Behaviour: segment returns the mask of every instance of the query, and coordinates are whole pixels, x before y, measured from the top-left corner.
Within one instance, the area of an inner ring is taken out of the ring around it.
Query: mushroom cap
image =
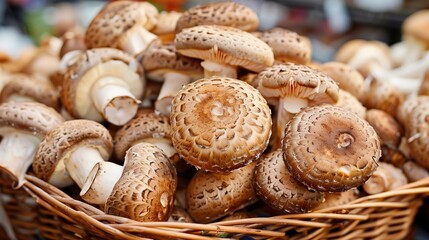
[[[166,221],[173,209],[174,197],[177,185],[177,173],[172,163],[162,150],[151,144],[147,143],[139,143],[130,148],[127,152],[122,176],[115,185],[113,190],[108,199],[105,206],[106,213],[129,218],[138,221]]]
[[[407,136],[409,139],[410,154],[413,159],[419,164],[429,170],[429,158],[428,160],[429,152],[429,102],[424,102],[421,104],[416,106],[410,114],[408,119],[409,123],[407,127]]]
[[[374,129],[379,137],[380,137],[381,143],[389,146],[393,148],[397,148],[401,140],[402,133],[402,129],[398,122],[390,115],[382,110],[375,109],[371,109],[366,112],[366,120]]]
[[[389,82],[375,79],[371,81],[371,82],[365,90],[364,96],[361,100],[364,105],[365,106],[370,109],[374,108],[382,110],[393,116],[396,114],[398,108],[404,100],[404,95],[393,85]]]
[[[412,14],[406,18],[402,26],[402,31],[404,35],[420,41],[426,45],[427,48],[429,45],[429,35],[428,31],[425,30],[429,28],[429,10],[427,9],[423,10],[417,11]]]
[[[151,4],[147,2],[121,1],[112,1],[104,6],[104,7],[93,19],[87,28],[85,35],[85,43],[88,48],[117,47],[117,44],[126,31],[132,30],[134,26],[136,26],[150,30],[156,23],[156,19],[158,12],[156,8]]]
[[[355,188],[342,192],[325,193],[324,197],[324,201],[313,210],[319,210],[327,208],[340,206],[346,204],[355,200],[359,198],[359,190],[356,188]]]
[[[5,127],[8,128],[13,128],[21,131],[28,132],[41,138],[42,138],[50,131],[58,125],[61,124],[64,120],[62,116],[52,108],[40,103],[32,102],[9,102],[7,103],[2,103],[0,106],[0,129]]]
[[[15,74],[11,79],[4,87],[0,94],[0,102],[7,102],[12,95],[26,96],[36,101],[53,108],[59,111],[59,93],[55,88],[50,81],[41,76],[33,75],[34,76],[29,76],[22,74]]]
[[[344,90],[340,89],[339,92],[339,97],[337,102],[334,106],[340,107],[355,113],[356,114],[360,117],[360,118],[365,119],[366,113],[367,110],[357,98],[348,92]]]
[[[225,77],[215,77],[207,79],[201,79],[184,86],[176,95],[172,102],[172,108],[170,119],[173,134],[171,139],[178,154],[189,163],[205,170],[220,172],[229,171],[241,167],[258,158],[266,148],[270,137],[272,124],[271,113],[266,101],[256,89],[242,81]]]
[[[114,147],[115,155],[117,159],[123,159],[125,155],[127,150],[133,145],[146,138],[166,138],[170,139],[172,134],[171,129],[169,122],[168,117],[163,117],[159,116],[152,112],[140,112],[131,120],[117,131],[114,138]]]
[[[193,223],[193,221],[189,214],[182,208],[174,206],[174,207],[168,220],[170,222],[178,222]]]
[[[341,108],[327,105],[306,108],[296,115],[289,123],[286,129],[283,144],[284,157],[285,163],[294,178],[301,182],[310,189],[333,192],[344,191],[358,186],[364,183],[376,169],[378,161],[381,155],[381,149],[378,137],[374,129],[364,120],[360,118],[355,114]]]
[[[412,95],[412,94],[407,96],[405,100],[401,103],[397,109],[397,111],[396,115],[392,115],[392,116],[396,116],[397,120],[405,127],[405,130],[408,126],[408,120],[410,115],[413,111],[415,107],[422,104],[426,104],[426,102],[429,102],[429,96],[420,96]]]
[[[176,35],[175,41],[175,45],[178,52],[186,56],[196,58],[227,64],[235,66],[240,66],[249,70],[257,72],[261,71],[265,68],[272,65],[274,61],[273,53],[270,47],[265,43],[251,34],[235,28],[223,26],[211,25],[205,25],[185,29]]]
[[[278,63],[285,63],[289,62],[301,64],[308,64],[311,60],[311,44],[308,38],[301,36],[295,32],[286,29],[280,28],[275,28],[262,32],[256,32],[252,34],[257,37],[266,43],[272,48],[274,55],[275,61]]]
[[[283,213],[301,213],[308,212],[323,202],[324,196],[322,192],[311,191],[307,189],[308,188],[295,180],[285,165],[283,158],[283,153],[280,148],[264,156],[259,159],[255,168],[255,177],[254,186],[258,195],[267,205],[276,210]]]
[[[163,11],[158,16],[156,25],[152,30],[152,32],[162,39],[163,42],[174,42],[176,24],[179,19],[183,14],[182,12],[170,11],[169,12]]]
[[[46,181],[49,180],[58,163],[70,157],[74,150],[80,147],[90,147],[98,150],[103,159],[107,160],[110,156],[113,149],[112,138],[107,129],[102,125],[96,122],[89,120],[80,119],[67,121],[59,125],[48,133],[40,144],[33,162],[33,169],[36,176]]]
[[[339,62],[346,63],[354,56],[360,47],[361,47],[368,42],[367,41],[362,39],[354,39],[346,42],[342,45],[341,46],[336,53],[335,60],[335,61]]]
[[[190,181],[187,191],[187,211],[196,222],[206,223],[211,222],[249,205],[259,200],[253,188],[254,170],[256,163],[252,163],[248,165],[225,174],[206,172],[202,170],[197,172]]]
[[[146,50],[142,56],[141,63],[149,79],[157,81],[161,81],[165,78],[164,75],[169,72],[176,72],[190,76],[193,79],[200,79],[203,75],[203,69],[200,64],[201,61],[196,59],[187,57],[182,55],[178,53],[173,45],[156,45]]]
[[[337,84],[329,77],[321,72],[303,65],[289,63],[284,64],[280,64],[269,67],[259,73],[256,80],[253,81],[259,81],[258,89],[265,98],[280,98],[286,96],[293,96],[303,98],[307,98],[315,104],[329,103],[333,103],[337,102],[339,89]]]
[[[248,32],[255,31],[258,27],[259,21],[255,12],[246,6],[233,2],[219,2],[217,3],[207,3],[193,7],[184,12],[177,22],[176,27],[176,33],[180,32],[184,29],[202,25],[219,25],[233,27]]]
[[[401,169],[396,167],[391,164],[383,162],[380,162],[378,167],[371,177],[367,180],[363,186],[364,191],[370,194],[375,194],[396,189],[401,186],[407,184],[408,182],[407,178],[404,173]]]
[[[364,79],[361,73],[354,68],[346,64],[338,62],[329,62],[320,66],[319,70],[323,72],[329,76],[335,81],[336,81],[340,88],[350,93],[354,96],[359,99],[361,98],[364,91]]]
[[[137,60],[127,53],[113,48],[97,48],[88,50],[76,57],[76,60],[68,67],[64,77],[61,92],[61,99],[64,107],[74,118],[85,118],[96,121],[102,121],[103,117],[96,109],[91,98],[91,86],[100,78],[104,76],[116,77],[121,79],[130,86],[129,91],[134,95],[136,99],[140,99],[143,94],[145,80],[143,70]],[[131,71],[139,76],[137,78],[132,78],[124,77],[124,71]],[[109,68],[100,67],[98,70],[96,66],[104,63],[110,63]],[[85,77],[86,73],[90,72],[96,69],[87,80]],[[97,75],[93,78],[92,74]],[[80,81],[83,79],[87,81]]]
[[[86,47],[83,33],[75,32],[66,32],[63,36],[63,43],[60,50],[59,55],[60,58],[64,57],[63,56],[69,52],[77,50],[84,51],[87,49]]]

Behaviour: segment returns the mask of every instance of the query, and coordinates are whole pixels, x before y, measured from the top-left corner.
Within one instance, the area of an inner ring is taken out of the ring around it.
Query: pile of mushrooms
[[[16,60],[3,56],[0,66],[0,170],[8,176],[13,186],[19,188],[25,183],[25,173],[32,174],[59,188],[73,186],[80,189],[80,198],[110,214],[140,221],[191,221],[207,223],[237,216],[256,216],[248,211],[256,202],[268,206],[270,214],[305,213],[347,203],[361,196],[391,190],[428,176],[429,112],[429,99],[418,87],[400,88],[408,78],[429,77],[426,34],[415,30],[428,19],[425,11],[412,16],[404,24],[404,42],[391,47],[376,41],[352,40],[340,48],[334,62],[316,63],[311,60],[311,43],[308,38],[290,30],[279,28],[258,32],[258,17],[250,8],[231,1],[199,5],[184,12],[160,12],[149,2],[114,1],[107,4],[95,17],[84,32],[69,32],[60,38],[45,41],[40,47],[28,51]],[[414,75],[409,75],[411,63],[418,66]],[[402,56],[404,51],[411,51],[412,55]]]

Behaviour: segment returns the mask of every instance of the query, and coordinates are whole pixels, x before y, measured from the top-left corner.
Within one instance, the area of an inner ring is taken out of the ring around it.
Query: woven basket
[[[273,217],[253,218],[205,224],[162,222],[138,222],[128,219],[105,214],[97,208],[72,198],[60,190],[45,182],[31,175],[26,175],[27,181],[22,188],[38,203],[37,217],[41,236],[46,239],[145,239],[149,238],[162,239],[211,239],[215,237],[236,238],[250,236],[256,239],[397,239],[406,239],[409,234],[415,216],[424,196],[429,195],[429,177],[402,187],[396,190],[360,198],[348,204],[304,214],[292,214]],[[22,191],[13,190],[17,193]]]

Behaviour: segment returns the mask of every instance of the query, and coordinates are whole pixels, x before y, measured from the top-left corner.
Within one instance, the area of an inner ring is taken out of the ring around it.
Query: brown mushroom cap
[[[258,72],[273,64],[274,58],[271,48],[265,43],[251,34],[235,28],[223,26],[209,25],[199,26],[186,29],[176,35],[175,45],[178,52],[186,56],[222,63],[235,66],[240,66],[252,71]]]
[[[110,156],[113,149],[112,139],[107,129],[99,123],[88,120],[80,119],[67,121],[58,126],[47,134],[40,145],[33,163],[33,169],[37,177],[42,179],[48,181],[59,163],[65,159],[70,157],[74,150],[82,146],[93,148],[98,150],[103,159],[107,160]]]
[[[173,144],[179,155],[189,163],[205,170],[218,172],[229,171],[243,166],[257,158],[264,151],[267,146],[271,132],[271,112],[265,100],[258,91],[245,82],[225,77],[214,77],[209,79],[201,79],[184,86],[173,100],[170,120],[173,134],[172,138]]]
[[[429,103],[429,96],[422,96],[408,95],[406,99],[401,103],[397,109],[397,111],[396,115],[391,115],[396,117],[401,124],[406,128],[408,127],[408,120],[415,107],[420,105],[423,104],[427,104],[428,101]]]
[[[429,102],[423,102],[425,103],[416,106],[410,114],[408,119],[409,123],[407,127],[407,135],[410,149],[410,153],[411,157],[419,164],[429,170],[429,158],[428,160],[429,152]]]
[[[33,135],[43,138],[50,131],[55,127],[60,124],[64,121],[63,117],[57,112],[53,109],[43,104],[34,102],[11,102],[7,103],[2,103],[0,106],[0,128],[13,128],[22,131],[31,133]]]
[[[339,95],[338,100],[335,106],[343,108],[349,111],[353,112],[359,116],[360,118],[365,119],[366,113],[367,110],[357,98],[348,92],[344,90],[340,89],[339,92],[338,97]]]
[[[378,161],[381,155],[380,143],[377,135],[373,128],[366,122],[353,113],[337,107],[325,105],[307,108],[299,113],[289,122],[283,143],[283,150],[285,153],[285,163],[289,170],[296,179],[304,184],[310,189],[333,192],[344,191],[358,186],[364,183],[376,169]]]
[[[330,76],[333,80],[337,82],[340,88],[350,93],[354,96],[359,99],[361,98],[364,91],[364,78],[357,70],[346,64],[338,62],[329,62],[320,66],[319,70]]]
[[[373,108],[382,110],[393,116],[396,114],[398,106],[404,101],[404,95],[394,86],[390,83],[386,81],[381,81],[373,79],[365,91],[364,96],[361,100],[363,104],[368,108],[372,109]]]
[[[320,192],[310,191],[303,185],[296,181],[286,167],[283,158],[283,153],[281,149],[276,150],[264,156],[259,159],[255,168],[255,177],[254,186],[257,193],[262,200],[272,208],[283,213],[302,213],[310,211],[319,204],[321,204],[324,198],[324,194]]]
[[[216,3],[209,3],[196,6],[185,11],[178,21],[176,27],[176,33],[180,33],[183,29],[201,25],[218,25],[234,27],[248,32],[255,31],[258,27],[259,21],[255,12],[251,9],[243,5],[233,2],[220,2]]]
[[[375,194],[383,192],[392,190],[397,188],[408,183],[407,178],[401,169],[394,166],[388,163],[379,162],[379,166],[373,174],[363,185],[363,189],[369,194]]]
[[[252,33],[257,37],[266,43],[272,48],[274,55],[275,61],[278,63],[285,63],[289,62],[301,64],[308,64],[311,60],[311,44],[309,39],[294,32],[286,29],[278,28],[274,28],[272,29],[258,33]]]
[[[170,125],[167,117],[161,117],[152,112],[141,112],[131,120],[125,125],[116,132],[114,139],[114,145],[115,155],[117,159],[123,159],[125,155],[127,150],[132,146],[146,138],[165,138],[170,139],[172,134]]]
[[[187,191],[187,197],[188,211],[192,218],[197,222],[206,223],[211,222],[249,205],[257,201],[257,196],[253,188],[253,176],[254,168],[256,164],[252,163],[244,167],[237,169],[226,174],[213,173],[202,171],[197,172],[189,183]]]
[[[177,185],[177,174],[173,165],[166,155],[160,149],[153,145],[148,143],[140,143],[130,148],[127,153],[122,176],[116,184],[105,205],[105,213],[128,218],[139,221],[166,221],[173,209],[174,197]]]
[[[429,47],[429,35],[428,31],[423,30],[429,28],[429,10],[425,8],[425,10],[416,11],[411,15],[406,18],[402,26],[402,30],[403,34],[407,37],[410,37],[419,41],[423,43],[427,47]]]
[[[88,48],[117,47],[118,43],[127,31],[134,30],[133,26],[149,29],[153,28],[156,23],[156,19],[158,12],[156,8],[151,4],[147,2],[121,1],[112,1],[104,6],[104,8],[96,15],[87,28],[85,36],[85,43]]]
[[[355,200],[358,199],[359,195],[359,191],[357,188],[353,188],[344,192],[338,192],[328,193],[328,192],[324,194],[324,201],[313,210],[319,210],[327,208],[340,206],[346,204]]]
[[[39,102],[55,109],[59,111],[59,93],[51,83],[50,81],[40,76],[29,76],[21,74],[15,74],[11,79],[4,87],[0,94],[0,102],[5,102],[9,101],[11,96],[20,96],[30,98],[34,100],[35,102]]]
[[[392,147],[387,145],[382,145],[381,147],[382,151],[382,155],[380,159],[380,161],[384,162],[389,163],[397,167],[399,167],[403,166],[403,164],[409,161],[408,157],[400,150],[396,147]]]
[[[288,63],[286,64],[280,64],[270,67],[259,73],[255,81],[259,81],[258,89],[265,98],[280,98],[288,95],[303,98],[310,100],[310,104],[335,103],[338,99],[338,85],[329,77],[321,72],[299,64]]]
[[[402,129],[398,122],[390,115],[383,111],[376,109],[371,109],[366,112],[366,119],[368,122],[374,129],[379,137],[380,137],[381,143],[389,146],[393,148],[397,148],[401,140],[402,133]]]
[[[338,50],[335,57],[335,61],[339,62],[346,63],[354,56],[360,47],[361,47],[368,42],[366,40],[358,39],[354,39],[344,43]]]
[[[75,118],[84,118],[96,121],[103,121],[102,115],[96,110],[90,95],[91,87],[100,77],[105,76],[116,77],[121,79],[130,86],[129,91],[134,95],[136,99],[140,99],[143,94],[143,90],[145,85],[143,70],[137,60],[125,52],[111,48],[99,48],[88,50],[78,56],[74,63],[68,67],[67,71],[64,76],[61,94],[61,99],[65,109]],[[133,72],[133,78],[124,78],[124,71]],[[104,63],[111,63],[111,68],[106,69],[101,67],[96,66]],[[89,77],[85,78],[86,74],[92,70],[97,71]],[[91,76],[95,73],[95,77]],[[84,79],[87,81],[82,81]]]
[[[75,32],[66,32],[63,36],[63,44],[60,50],[59,57],[61,58],[66,54],[69,52],[77,50],[84,51],[86,50],[86,45],[85,45],[83,33]]]
[[[200,64],[199,60],[181,55],[176,52],[174,45],[156,45],[158,46],[153,46],[146,50],[142,56],[141,63],[149,79],[156,81],[163,81],[165,74],[169,72],[177,72],[189,76],[193,79],[200,79],[203,75],[203,70]]]
[[[401,168],[406,176],[409,182],[414,182],[427,177],[429,176],[429,174],[428,170],[427,170],[420,165],[412,161],[407,161],[407,162],[403,164]]]

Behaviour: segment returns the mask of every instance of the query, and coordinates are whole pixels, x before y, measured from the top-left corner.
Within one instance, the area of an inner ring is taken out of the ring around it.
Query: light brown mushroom
[[[205,223],[211,222],[256,202],[258,198],[253,188],[253,174],[256,163],[252,163],[248,165],[225,174],[206,172],[202,170],[198,171],[193,177],[188,186],[187,193],[187,209],[189,214],[196,222]]]
[[[200,61],[192,58],[186,57],[177,53],[174,45],[160,45],[158,46],[154,46],[148,49],[142,56],[141,63],[149,79],[157,81],[163,81],[164,83],[162,87],[155,103],[155,112],[162,116],[169,116],[171,111],[171,102],[176,93],[185,85],[192,81],[203,77],[203,70],[200,65]]]
[[[308,212],[323,202],[324,198],[324,193],[313,191],[309,191],[307,187],[295,180],[285,165],[283,158],[283,152],[280,148],[258,159],[255,169],[255,173],[254,187],[259,197],[268,205],[272,208],[282,213],[301,213]]]
[[[65,186],[70,182],[70,178],[81,188],[95,164],[109,159],[113,148],[111,136],[105,127],[98,123],[90,120],[79,119],[77,120],[66,121],[49,132],[40,144],[40,146],[36,154],[36,158],[33,164],[33,170],[38,177],[56,186]]]
[[[413,161],[408,161],[404,163],[401,168],[402,170],[406,176],[409,182],[414,182],[420,180],[429,176],[429,171],[417,163]]]
[[[64,121],[62,117],[53,109],[42,104],[33,102],[12,102],[8,103],[4,103],[0,105],[0,136],[2,137],[0,140],[0,171],[5,172],[12,177],[15,187],[21,187],[24,182],[25,174],[32,163],[36,152],[43,138],[51,130]]]
[[[53,108],[59,111],[59,94],[49,80],[42,76],[32,75],[34,76],[29,76],[22,74],[15,74],[10,77],[10,81],[5,85],[0,93],[0,102],[39,102],[43,104]]]
[[[421,104],[416,106],[410,114],[408,118],[408,124],[406,125],[407,131],[407,136],[410,149],[410,157],[418,163],[427,169],[429,169],[429,160],[427,156],[429,156],[429,147],[428,149],[429,141],[429,106],[429,102],[425,102]]]
[[[350,93],[358,99],[361,99],[364,92],[364,79],[362,75],[358,71],[352,67],[346,64],[338,62],[328,62],[320,66],[319,70],[330,76],[333,80],[337,82],[340,88]]]
[[[144,51],[149,46],[158,40],[157,36],[150,32],[149,31],[155,26],[157,21],[158,11],[153,5],[148,2],[120,1],[112,1],[104,6],[104,7],[93,19],[87,28],[85,35],[85,43],[88,48],[99,48],[108,47],[117,48],[127,52],[134,56]]]
[[[336,104],[334,104],[335,106],[340,107],[355,113],[356,114],[360,117],[360,118],[365,119],[366,114],[367,110],[357,98],[345,90],[339,89],[338,96],[338,100]]]
[[[386,145],[392,148],[397,148],[400,144],[402,133],[402,129],[398,122],[389,114],[381,110],[375,109],[371,109],[366,112],[366,121],[373,127],[380,139],[382,145]]]
[[[249,32],[255,31],[258,27],[259,21],[255,12],[251,9],[238,3],[232,2],[219,2],[217,3],[208,3],[199,5],[191,8],[184,12],[178,21],[176,27],[176,32],[178,33],[187,28],[203,25],[219,25],[232,27]]]
[[[314,211],[344,205],[355,200],[359,198],[359,191],[357,188],[355,188],[342,192],[335,192],[331,193],[327,192],[324,195],[324,200],[321,204],[314,208]]]
[[[422,82],[419,88],[418,93],[420,95],[429,95],[429,67],[425,72]]]
[[[291,63],[304,64],[308,64],[311,60],[311,45],[310,40],[306,37],[300,35],[295,32],[285,29],[277,27],[263,32],[257,32],[251,33],[266,43],[272,48],[274,55],[275,60],[275,64],[291,62]]]
[[[182,12],[170,11],[169,12],[163,11],[158,16],[156,26],[152,29],[152,33],[156,34],[163,44],[169,44],[174,42],[174,39],[176,34],[175,29],[176,29],[176,25],[179,19],[183,14]]]
[[[396,147],[392,147],[388,145],[382,145],[381,147],[382,151],[382,155],[380,159],[380,161],[392,164],[393,165],[396,167],[400,167],[404,164],[409,161],[409,159],[401,150]]]
[[[272,66],[259,73],[255,81],[259,82],[258,89],[266,99],[275,99],[278,101],[277,108],[277,128],[274,134],[274,150],[280,146],[280,142],[284,135],[284,130],[286,125],[293,115],[301,111],[301,109],[310,105],[317,105],[326,103],[333,104],[337,102],[339,89],[336,83],[328,76],[318,71],[303,65],[289,63]]]
[[[168,222],[178,222],[193,223],[193,221],[189,214],[183,209],[178,207],[174,207],[168,220]]]
[[[166,221],[169,217],[173,208],[174,196],[177,185],[177,174],[173,165],[169,159],[160,149],[153,145],[148,143],[140,143],[129,149],[127,153],[122,176],[114,186],[112,191],[108,197],[104,210],[108,214],[124,217],[139,221]]]
[[[289,123],[286,131],[283,143],[283,148],[286,165],[294,178],[305,185],[310,189],[326,192],[327,191],[332,192],[345,191],[363,184],[371,175],[376,169],[381,153],[380,143],[377,135],[374,129],[364,120],[360,118],[355,114],[346,110],[333,106],[326,105],[306,108],[295,116]]]
[[[75,118],[83,118],[101,122],[105,119],[111,123],[117,125],[122,125],[132,119],[137,112],[139,100],[143,95],[145,84],[145,79],[143,74],[143,70],[137,60],[128,54],[119,50],[110,48],[99,48],[88,50],[79,56],[68,68],[64,78],[61,94],[61,100],[66,110]]]
[[[258,72],[273,64],[274,58],[271,48],[265,43],[251,34],[235,28],[223,26],[211,25],[205,25],[185,29],[176,35],[175,42],[175,46],[178,52],[183,55],[204,60],[201,64],[204,69],[206,78],[214,75],[234,78],[237,78],[237,67],[240,66],[254,72]]]
[[[60,59],[61,59],[68,53],[74,51],[79,51],[83,52],[87,49],[85,44],[84,37],[84,33],[78,32],[67,32],[62,36],[63,42],[59,54]]]
[[[271,134],[271,112],[265,100],[257,90],[246,83],[242,81],[224,77],[214,77],[207,79],[201,79],[184,86],[173,99],[172,110],[170,118],[173,145],[181,157],[194,166],[208,171],[223,172],[239,168],[258,158],[266,148]]]
[[[408,183],[408,181],[405,175],[400,168],[398,168],[388,163],[380,162],[379,161],[379,165],[377,169],[367,181],[363,184],[363,188],[367,194],[375,194],[396,189],[397,188]]]

